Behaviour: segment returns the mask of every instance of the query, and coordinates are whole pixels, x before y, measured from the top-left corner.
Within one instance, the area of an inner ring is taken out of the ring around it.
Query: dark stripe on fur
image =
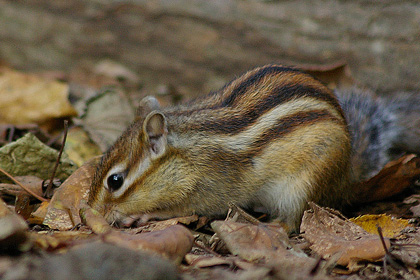
[[[275,139],[283,137],[297,129],[300,129],[304,127],[323,120],[328,120],[345,125],[344,121],[337,118],[330,114],[329,110],[316,110],[318,111],[313,111],[297,113],[293,115],[286,117],[282,119],[274,126],[263,133],[259,137],[250,147],[252,155],[253,156],[263,150],[266,145],[270,143]]]
[[[335,107],[340,114],[342,112],[337,100],[328,92],[321,92],[320,90],[298,84],[294,84],[292,85],[282,86],[275,89],[263,100],[246,109],[246,111],[240,115],[227,115],[231,113],[226,111],[226,116],[222,114],[222,118],[205,120],[196,127],[193,126],[192,129],[196,129],[200,131],[208,131],[216,133],[228,134],[233,135],[239,133],[256,122],[258,118],[273,108],[290,101],[294,98],[311,97],[325,101]]]
[[[143,184],[143,181],[154,173],[160,171],[162,171],[158,168],[163,166],[175,158],[179,157],[183,157],[183,155],[182,154],[177,152],[177,150],[169,147],[169,151],[166,153],[161,157],[154,161],[152,161],[152,165],[139,177],[133,182],[131,187],[127,188],[127,189],[120,197],[116,198],[115,199],[116,203],[120,203],[122,202],[132,195],[133,192],[138,191],[134,186]],[[136,174],[139,175],[141,174]]]
[[[186,116],[205,110],[213,110],[225,107],[232,107],[237,99],[242,95],[246,93],[249,87],[258,85],[259,82],[264,78],[270,75],[276,74],[277,75],[284,73],[294,73],[303,75],[307,75],[299,69],[291,68],[292,67],[274,66],[271,65],[250,71],[235,79],[225,85],[219,90],[211,93],[206,96],[200,97],[184,104],[187,107],[177,111],[177,107],[171,108],[170,112],[172,115],[179,116],[183,115]],[[236,82],[241,82],[233,89],[229,88]],[[214,99],[214,103],[206,103],[210,99]],[[223,94],[229,94],[226,96]]]
[[[233,105],[235,100],[239,98],[248,91],[249,87],[255,86],[259,84],[262,79],[270,75],[294,72],[295,73],[302,73],[300,70],[292,68],[279,66],[268,66],[261,69],[257,70],[257,72],[253,74],[249,77],[243,77],[244,81],[237,86],[236,87],[229,96],[225,97],[220,105],[222,107],[228,107]]]

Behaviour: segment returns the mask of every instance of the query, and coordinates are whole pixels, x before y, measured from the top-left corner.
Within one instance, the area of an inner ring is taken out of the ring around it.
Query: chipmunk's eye
[[[124,175],[121,173],[117,173],[110,175],[107,180],[108,188],[111,192],[116,191],[123,185],[124,179]]]

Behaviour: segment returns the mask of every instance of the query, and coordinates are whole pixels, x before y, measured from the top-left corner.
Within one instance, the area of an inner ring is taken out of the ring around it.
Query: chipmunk
[[[333,92],[318,80],[298,69],[274,65],[268,65],[250,71],[227,84],[220,90],[183,105],[162,108],[154,97],[146,97],[141,103],[135,120],[102,158],[92,182],[88,203],[106,217],[109,223],[143,214],[158,219],[194,214],[216,217],[226,214],[231,202],[244,208],[262,205],[272,217],[286,224],[289,229],[297,229],[308,200],[332,207],[338,207],[352,201],[354,192],[350,183],[368,177],[390,159],[389,151],[395,146],[393,142],[402,134],[397,128],[390,132],[383,125],[393,126],[395,116],[377,107],[383,106],[372,97],[356,92],[340,92],[340,102]],[[362,121],[381,113],[388,117],[369,124]],[[376,158],[364,158],[379,149]],[[357,133],[357,129],[362,129],[363,135]]]

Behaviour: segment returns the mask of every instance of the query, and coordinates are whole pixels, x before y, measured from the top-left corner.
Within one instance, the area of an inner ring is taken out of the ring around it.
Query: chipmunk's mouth
[[[125,215],[117,210],[111,210],[105,217],[106,221],[110,224],[119,227],[136,227],[144,224],[152,220],[163,220],[183,216],[187,216],[187,213],[178,213],[178,214],[171,212],[172,213],[166,212],[159,211],[140,214]]]

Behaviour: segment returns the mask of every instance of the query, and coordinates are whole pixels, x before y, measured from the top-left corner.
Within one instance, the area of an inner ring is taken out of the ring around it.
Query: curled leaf
[[[69,230],[81,222],[79,213],[84,201],[87,201],[92,178],[96,168],[99,158],[93,158],[78,169],[58,188],[51,200],[43,223],[53,229],[64,230]]]
[[[401,192],[405,189],[413,184],[417,180],[420,178],[420,158],[413,154],[406,155],[396,160],[390,162],[376,175],[366,181],[360,183],[353,188],[359,192],[355,196],[358,203],[376,201],[385,199]]]
[[[368,233],[359,226],[346,219],[339,212],[329,209],[320,207],[314,203],[310,203],[311,210],[305,211],[304,216],[302,220],[301,229],[304,233],[304,237],[312,244],[311,249],[326,259],[328,259],[339,254],[337,264],[345,266],[349,268],[354,268],[356,263],[360,261],[376,261],[382,259],[385,253],[382,243],[378,235],[373,235]],[[386,246],[389,247],[390,245],[389,239],[385,239]]]

